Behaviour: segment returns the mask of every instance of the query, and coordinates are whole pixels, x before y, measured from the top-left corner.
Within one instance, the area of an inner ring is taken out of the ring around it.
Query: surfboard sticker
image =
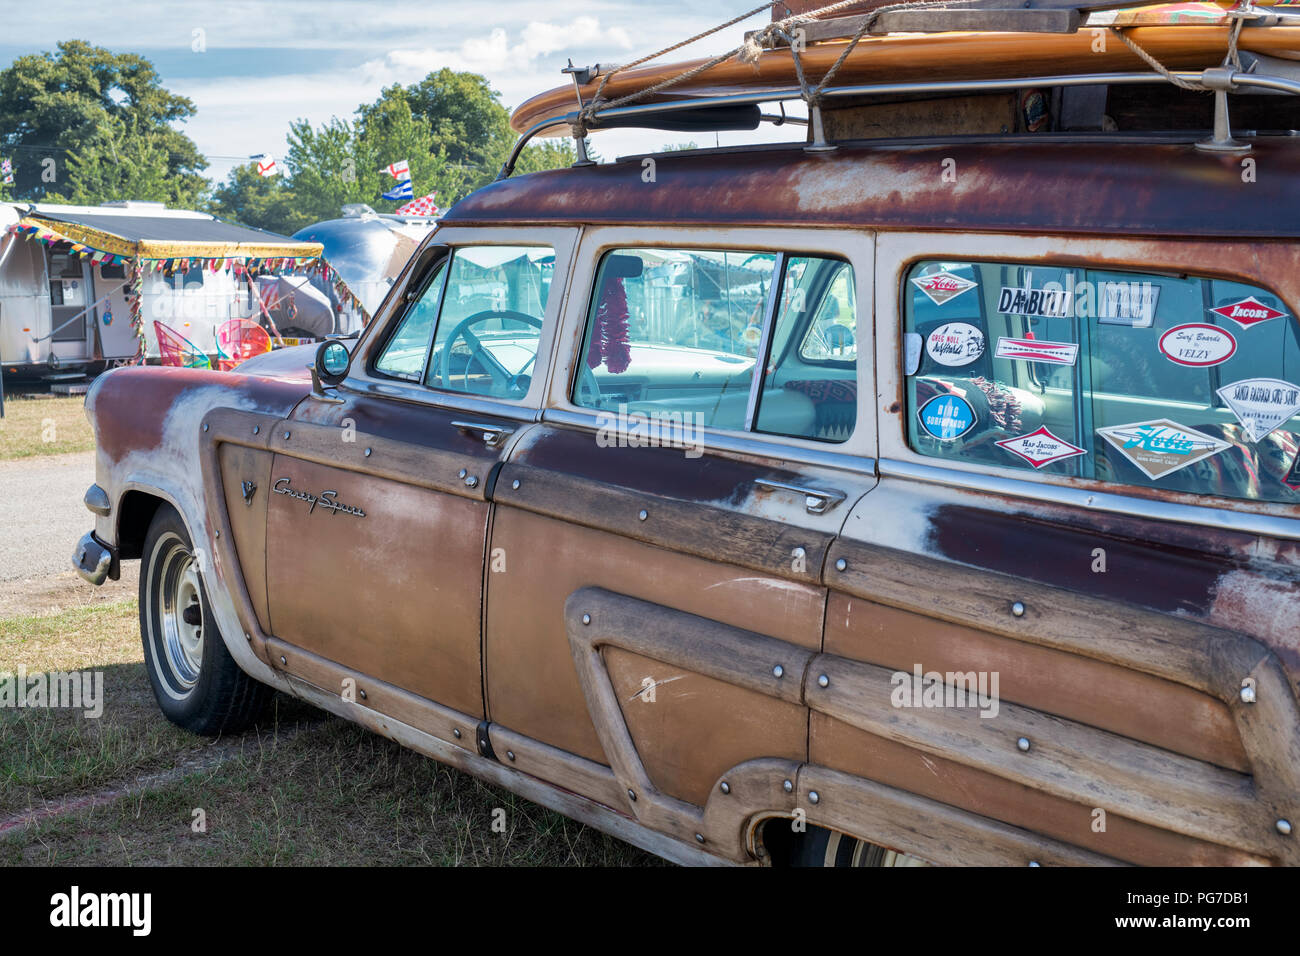
[[[1205,458],[1212,456],[1229,447],[1228,442],[1183,426],[1167,418],[1129,424],[1118,425],[1097,429],[1098,433],[1150,479],[1157,480]]]
[[[1300,412],[1300,386],[1283,380],[1263,378],[1256,378],[1239,381],[1218,389],[1217,393],[1233,412],[1253,442],[1258,442],[1274,430]]]
[[[912,278],[911,282],[924,293],[937,305],[941,306],[973,288],[977,288],[977,283],[955,274],[944,271],[938,273]]]
[[[1053,462],[1088,453],[1084,449],[1076,446],[1054,435],[1045,425],[1033,432],[1013,438],[999,441],[994,443],[1029,463],[1037,470]]]
[[[926,340],[926,352],[938,364],[950,367],[964,366],[974,362],[984,354],[986,346],[984,332],[969,323],[955,322],[944,324],[931,331]]]
[[[1005,358],[1072,366],[1076,363],[1079,349],[1076,343],[1064,343],[1033,339],[1023,339],[1002,337],[998,339],[995,355],[999,358]]]

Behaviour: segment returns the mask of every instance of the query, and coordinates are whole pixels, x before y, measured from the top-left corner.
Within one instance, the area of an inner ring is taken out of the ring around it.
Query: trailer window
[[[1055,268],[1008,263],[928,261],[911,267],[902,288],[909,445],[920,454],[1003,467],[1237,498],[1281,502],[1300,502],[1300,327],[1289,306],[1275,294],[1255,286],[1196,277]]]

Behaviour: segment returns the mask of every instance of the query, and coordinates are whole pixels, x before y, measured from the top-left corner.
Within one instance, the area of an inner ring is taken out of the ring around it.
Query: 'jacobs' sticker
[[[977,286],[977,283],[955,274],[944,271],[939,273],[911,278],[912,283],[923,292],[937,305],[941,306],[952,299]]]
[[[1239,381],[1218,389],[1217,393],[1234,413],[1252,442],[1259,442],[1268,434],[1300,412],[1300,385],[1276,379],[1258,378]]]
[[[926,353],[936,362],[945,366],[963,366],[975,361],[985,353],[985,337],[982,331],[969,323],[955,322],[939,326],[928,335],[926,341]]]
[[[1220,364],[1232,356],[1237,350],[1237,341],[1227,330],[1204,324],[1194,323],[1172,327],[1159,338],[1159,350],[1171,361],[1180,365],[1192,367],[1206,367]]]
[[[954,395],[940,395],[931,399],[919,409],[918,414],[923,429],[931,436],[943,441],[955,440],[967,434],[975,425],[976,417],[973,409],[965,399]]]
[[[1003,287],[999,296],[998,311],[1003,314],[1019,315],[1037,317],[1067,317],[1071,314],[1072,300],[1070,292],[1064,289],[1054,290],[1040,290],[1011,287]]]
[[[1088,453],[1083,449],[1053,435],[1045,425],[1035,431],[1021,436],[996,442],[997,445],[1016,455],[1029,463],[1036,469],[1040,469],[1049,463]]]
[[[1286,317],[1287,314],[1271,307],[1252,296],[1245,299],[1208,310],[1213,313],[1232,320],[1242,327],[1247,328],[1256,324],[1278,318]]]
[[[1229,443],[1178,424],[1167,419],[1161,419],[1096,429],[1101,436],[1151,479],[1155,480],[1217,453],[1229,447]]]
[[[1079,348],[1078,344],[1054,342],[1034,339],[1002,338],[997,339],[996,357],[1074,366],[1076,362]]]

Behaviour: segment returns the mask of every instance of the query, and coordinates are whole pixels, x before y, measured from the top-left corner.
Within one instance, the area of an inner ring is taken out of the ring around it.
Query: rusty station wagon
[[[666,152],[499,180],[458,203],[415,254],[360,340],[267,354],[228,374],[173,368],[118,369],[98,379],[87,401],[98,441],[97,480],[85,499],[98,518],[73,560],[96,583],[138,556],[145,659],[164,714],[208,735],[245,726],[274,687],[676,862],[875,864],[1294,864],[1300,857],[1291,823],[1300,815],[1300,267],[1300,138],[1268,132],[1300,129],[1300,28],[1273,7],[1186,24],[1037,3],[995,32],[933,35],[892,13],[781,22],[757,36],[758,65],[723,62],[666,91],[619,99],[682,70],[574,71],[574,85],[527,102],[514,116],[523,138],[637,124],[658,128],[729,128],[762,120],[757,103],[803,98],[810,106],[808,143]],[[981,29],[971,8],[959,22],[927,11],[929,30]],[[1180,89],[1128,47],[1131,40],[1192,89]],[[1054,33],[1030,15],[1072,13]]]

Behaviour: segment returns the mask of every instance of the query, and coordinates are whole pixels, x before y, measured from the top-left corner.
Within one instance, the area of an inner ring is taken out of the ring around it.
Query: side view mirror
[[[315,362],[315,369],[322,384],[330,386],[339,384],[346,376],[351,357],[347,348],[341,341],[332,339],[322,343],[317,350]]]

